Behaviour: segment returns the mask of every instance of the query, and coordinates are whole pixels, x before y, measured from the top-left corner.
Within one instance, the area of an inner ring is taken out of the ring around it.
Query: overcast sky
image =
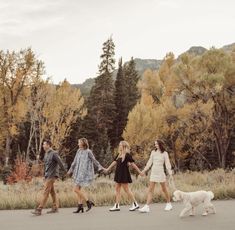
[[[70,83],[80,83],[89,77],[95,77],[98,69],[103,42],[112,34],[116,47],[116,61],[122,56],[125,62],[132,57],[141,58],[162,59],[168,51],[172,51],[176,56],[193,46],[203,46],[208,49],[212,46],[218,47],[235,42],[235,0],[230,0],[0,0],[0,50],[19,50],[31,46],[39,58],[45,62],[47,74],[52,77],[55,84],[66,78]]]

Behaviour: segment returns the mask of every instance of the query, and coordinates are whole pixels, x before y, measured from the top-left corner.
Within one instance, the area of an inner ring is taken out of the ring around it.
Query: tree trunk
[[[10,134],[8,134],[6,139],[5,154],[5,166],[8,166],[10,154],[11,153],[11,149],[12,137],[11,138]]]
[[[227,164],[226,164],[228,148],[230,141],[232,133],[231,131],[231,127],[230,120],[231,118],[225,103],[224,102],[225,98],[224,94],[221,95],[213,98],[215,104],[214,111],[214,122],[213,126],[216,144],[216,148],[220,167],[224,169],[226,168]]]
[[[34,126],[34,122],[31,123],[30,132],[29,139],[27,148],[26,152],[26,156],[25,157],[27,161],[29,158],[30,149],[32,148],[32,140],[35,132],[35,128],[32,126]]]

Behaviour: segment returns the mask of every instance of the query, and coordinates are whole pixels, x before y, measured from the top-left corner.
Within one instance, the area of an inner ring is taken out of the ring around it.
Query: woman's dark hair
[[[160,152],[163,153],[165,151],[164,142],[161,140],[157,139],[156,141],[158,144]]]
[[[52,142],[48,139],[46,139],[42,142],[46,142],[48,146],[49,145],[51,148],[52,146]]]

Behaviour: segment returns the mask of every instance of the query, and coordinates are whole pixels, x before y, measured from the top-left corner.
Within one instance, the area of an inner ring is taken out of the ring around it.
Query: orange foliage
[[[30,174],[30,169],[28,165],[25,161],[20,158],[17,158],[15,162],[15,166],[14,169],[10,175],[7,179],[7,182],[10,184],[16,183],[20,181],[24,181],[29,182],[33,179],[32,178]]]

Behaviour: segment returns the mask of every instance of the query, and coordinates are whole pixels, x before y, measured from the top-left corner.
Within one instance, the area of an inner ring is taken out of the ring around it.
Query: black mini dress
[[[114,181],[117,183],[132,183],[132,181],[129,169],[128,163],[131,163],[135,161],[133,160],[132,156],[128,153],[127,152],[124,160],[122,163],[122,158],[121,158],[117,156],[115,159],[115,160],[117,163],[115,172]]]

